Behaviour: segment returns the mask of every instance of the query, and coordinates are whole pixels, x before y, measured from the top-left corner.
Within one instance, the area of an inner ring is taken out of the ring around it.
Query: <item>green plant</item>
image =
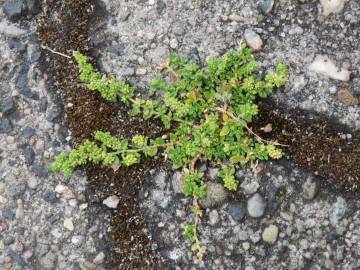
[[[150,88],[154,91],[159,91],[162,96],[159,100],[147,100],[134,97],[134,89],[126,83],[96,72],[87,57],[78,52],[73,53],[80,71],[80,78],[90,90],[99,92],[102,98],[112,101],[119,100],[130,106],[133,116],[142,115],[144,119],[159,118],[166,128],[174,130],[164,137],[151,139],[141,134],[128,139],[118,139],[103,131],[95,131],[95,142],[87,140],[67,154],[61,153],[50,167],[54,171],[60,171],[69,176],[76,167],[88,163],[122,166],[130,166],[141,161],[141,157],[154,157],[160,149],[164,151],[173,164],[174,169],[184,168],[183,185],[185,194],[193,198],[194,221],[185,226],[185,237],[193,242],[192,249],[201,259],[206,249],[201,243],[198,237],[197,229],[202,213],[197,200],[204,197],[206,193],[206,182],[203,174],[195,171],[195,164],[198,159],[210,160],[219,166],[223,167],[219,174],[228,190],[235,191],[239,184],[234,175],[236,166],[243,166],[249,162],[282,157],[282,152],[277,143],[263,140],[247,126],[258,112],[257,97],[265,98],[275,88],[284,84],[288,75],[287,67],[282,64],[277,64],[275,72],[267,74],[263,80],[255,76],[257,65],[250,49],[242,45],[239,51],[231,51],[225,54],[222,59],[208,61],[207,71],[202,70],[198,65],[189,63],[185,59],[174,54],[170,54],[168,62],[160,67],[162,71],[169,74],[168,79],[158,77],[151,81]]]

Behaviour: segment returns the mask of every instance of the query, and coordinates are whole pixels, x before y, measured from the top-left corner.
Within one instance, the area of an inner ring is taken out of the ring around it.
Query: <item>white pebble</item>
[[[74,230],[74,226],[71,218],[68,218],[64,220],[64,226],[67,230],[72,231]]]
[[[117,206],[120,200],[116,195],[111,195],[113,196],[110,196],[103,201],[103,204],[110,208],[114,208],[113,209],[117,208]]]
[[[326,17],[327,16],[332,13],[337,13],[341,12],[344,7],[346,0],[320,0],[320,2],[323,8],[323,13]]]
[[[309,66],[309,71],[324,75],[335,80],[348,81],[350,80],[350,74],[351,72],[343,68],[339,69],[338,69],[328,56],[324,55],[317,55],[313,63]]]

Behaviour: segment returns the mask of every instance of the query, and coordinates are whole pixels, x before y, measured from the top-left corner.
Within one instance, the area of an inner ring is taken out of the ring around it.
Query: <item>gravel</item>
[[[276,63],[282,62],[290,65],[290,78],[284,89],[275,91],[272,96],[274,101],[287,107],[315,111],[347,125],[353,131],[360,130],[359,84],[360,56],[358,52],[360,5],[356,0],[340,1],[298,1],[272,0],[250,1],[239,0],[223,1],[120,1],[110,0],[104,2],[105,14],[102,26],[91,30],[98,41],[94,51],[101,70],[132,83],[139,89],[147,89],[148,81],[157,74],[156,67],[165,62],[169,51],[175,51],[203,65],[208,57],[217,57],[230,49],[237,49],[243,39],[256,50],[255,56],[259,63],[260,74],[272,69]],[[79,171],[69,179],[49,173],[47,169],[56,154],[69,149],[64,138],[68,137],[58,94],[41,65],[42,52],[36,38],[33,21],[26,21],[38,12],[38,1],[27,1],[27,5],[18,5],[23,2],[6,0],[0,14],[0,101],[1,114],[0,133],[1,156],[0,163],[0,269],[101,269],[108,256],[103,237],[110,228],[106,211],[98,204],[110,198],[98,198],[96,203],[87,200],[85,194],[86,179]],[[240,177],[241,187],[237,193],[226,192],[213,167],[204,169],[209,177],[208,195],[201,203],[204,214],[199,228],[201,240],[206,243],[208,250],[203,262],[199,262],[190,251],[190,242],[184,240],[182,227],[193,220],[191,213],[191,200],[181,194],[181,172],[164,172],[167,176],[162,183],[157,173],[146,181],[139,201],[154,242],[154,251],[161,254],[171,269],[276,269],[280,266],[285,269],[355,269],[359,262],[360,217],[358,197],[345,194],[326,184],[326,179],[320,179],[290,163],[265,162],[261,171],[257,173],[245,168]],[[116,199],[110,199],[107,207],[116,208]],[[34,130],[24,135],[26,127]]]
[[[48,269],[65,270],[72,269],[76,263],[80,264],[86,259],[91,260],[98,254],[105,251],[104,236],[109,226],[108,218],[104,212],[98,212],[101,207],[91,203],[85,196],[86,177],[78,173],[70,178],[65,178],[60,175],[50,174],[47,168],[58,153],[69,149],[69,145],[64,144],[60,132],[69,136],[65,123],[54,123],[62,118],[61,101],[59,94],[50,79],[49,69],[42,61],[42,50],[37,39],[35,24],[31,18],[39,11],[39,1],[29,0],[25,1],[9,0],[3,2],[0,13],[0,157],[0,269],[8,270],[33,269]],[[60,194],[55,192],[55,187],[63,182],[67,192]],[[106,261],[99,260],[99,270]]]

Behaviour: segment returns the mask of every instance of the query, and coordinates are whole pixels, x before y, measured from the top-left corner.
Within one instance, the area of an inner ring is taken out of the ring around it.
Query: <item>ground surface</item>
[[[125,111],[117,104],[96,103],[94,97],[71,101],[68,94],[61,97],[56,93],[79,87],[51,75],[56,68],[55,63],[63,63],[66,70],[74,68],[66,59],[56,58],[47,50],[41,49],[32,15],[28,14],[12,21],[2,12],[0,18],[0,89],[1,105],[0,224],[0,268],[11,269],[158,269],[190,269],[358,269],[360,265],[360,207],[357,196],[333,185],[338,179],[327,178],[326,166],[322,177],[318,178],[316,170],[297,165],[291,160],[261,163],[256,171],[239,169],[237,175],[243,184],[236,194],[225,193],[217,184],[219,180],[213,177],[215,169],[209,163],[199,166],[208,174],[219,200],[213,206],[214,197],[204,202],[204,218],[200,229],[202,238],[209,248],[203,263],[196,260],[182,234],[182,226],[189,217],[191,202],[183,196],[179,182],[179,172],[158,169],[158,161],[123,172],[98,174],[99,168],[86,168],[88,178],[79,171],[69,179],[47,173],[46,167],[58,152],[69,147],[69,140],[76,142],[91,135],[88,128],[83,134],[74,126],[76,111],[70,107],[89,101],[94,108],[111,108],[115,113],[105,114],[98,124],[109,129],[118,136],[128,135],[135,131],[161,132],[155,123],[144,124],[128,119]],[[360,2],[348,0],[342,12],[325,17],[318,1],[276,1],[273,10],[268,14],[261,13],[258,1],[116,1],[108,0],[96,3],[94,20],[88,33],[90,40],[79,38],[81,46],[88,46],[97,66],[103,71],[129,81],[145,95],[149,80],[157,74],[156,67],[165,61],[169,51],[175,51],[204,66],[207,57],[216,57],[228,50],[237,49],[246,29],[251,29],[259,34],[265,46],[254,55],[265,70],[281,61],[290,66],[290,80],[286,87],[273,95],[273,106],[319,112],[326,116],[320,119],[344,123],[347,127],[331,125],[334,135],[358,148],[355,138],[360,130],[360,105],[345,106],[338,98],[339,90],[348,90],[355,98],[360,96],[360,48],[358,42],[360,35]],[[341,82],[308,71],[308,67],[319,53],[328,55],[337,65],[351,70],[351,81]],[[62,18],[73,19],[54,12],[48,14],[53,20],[48,28],[75,27],[75,23],[63,24]],[[101,201],[115,193],[121,200],[118,210],[108,212]],[[68,54],[76,43],[55,42],[46,44]],[[358,172],[359,162],[348,170]],[[65,121],[63,111],[64,106],[69,118]],[[91,126],[90,117],[82,126]],[[63,33],[71,33],[72,29],[63,29]],[[121,207],[127,203],[135,208]],[[81,95],[86,95],[86,91],[78,90]],[[133,179],[131,188],[126,184]],[[125,226],[130,219],[132,226]],[[68,123],[73,133],[67,130]]]

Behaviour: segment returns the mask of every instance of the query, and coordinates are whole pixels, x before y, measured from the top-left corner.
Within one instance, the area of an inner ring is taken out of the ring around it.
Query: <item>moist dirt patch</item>
[[[275,140],[282,144],[288,145],[288,147],[283,147],[286,158],[291,160],[297,164],[306,168],[325,180],[328,180],[338,188],[358,194],[360,190],[360,140],[358,135],[352,133],[343,125],[316,113],[305,112],[300,110],[288,110],[263,103],[260,107],[260,113],[252,124],[256,133],[265,140]],[[262,128],[269,124],[272,124],[272,132],[265,132]]]
[[[65,1],[49,1],[45,4],[43,13],[37,19],[38,32],[42,44],[48,48],[46,51],[50,68],[57,85],[61,92],[67,119],[72,135],[72,140],[76,144],[93,137],[93,132],[97,130],[109,131],[120,137],[129,136],[135,132],[159,134],[160,130],[158,123],[142,122],[135,119],[130,120],[125,110],[119,110],[118,106],[101,100],[97,94],[89,91],[81,84],[78,78],[78,70],[71,59],[49,51],[51,49],[62,54],[71,55],[74,50],[88,52],[88,32],[89,22],[93,9],[93,1],[78,1],[69,0]],[[107,195],[118,194],[120,201],[118,209],[112,213],[111,224],[111,233],[109,237],[113,244],[111,248],[112,255],[107,262],[107,269],[163,269],[162,260],[152,252],[151,247],[150,235],[147,231],[136,201],[136,197],[145,175],[153,168],[159,168],[159,161],[153,160],[125,170],[121,169],[115,172],[111,169],[106,169],[96,166],[86,166],[86,170],[90,184],[89,195],[99,198],[99,204]]]
[[[325,178],[333,179],[332,183],[347,190],[357,192],[360,173],[360,140],[354,136],[350,139],[343,138],[333,129],[322,120],[310,117],[300,111],[288,113],[281,109],[275,109],[271,106],[263,104],[259,115],[252,126],[255,132],[265,139],[274,140],[290,146],[285,148],[286,157],[292,160],[296,163],[309,169],[316,174]],[[143,181],[153,170],[170,169],[169,165],[164,161],[160,155],[153,160],[145,160],[142,164],[127,168],[121,168],[117,170],[100,166],[85,166],[88,177],[89,187],[88,194],[93,203],[101,203],[106,196],[116,194],[120,199],[119,208],[111,212],[111,229],[109,237],[112,243],[111,250],[112,254],[106,265],[107,269],[167,269],[163,259],[153,252],[151,245],[151,237],[137,202],[138,193],[141,188]],[[80,82],[78,78],[78,70],[71,59],[46,50],[49,64],[53,77],[61,93],[69,126],[72,133],[72,141],[77,144],[88,138],[92,138],[94,131],[98,130],[109,131],[114,135],[120,138],[128,137],[138,133],[145,134],[150,137],[156,137],[166,133],[158,121],[145,121],[131,117],[126,109],[122,105],[106,102],[100,99],[98,94],[89,91]],[[88,33],[89,21],[94,9],[92,1],[66,0],[64,1],[47,1],[42,14],[37,19],[39,35],[43,45],[63,54],[71,55],[72,51],[77,49],[85,53],[89,51],[88,42]],[[260,128],[266,126],[268,122],[272,124],[272,132],[265,133]]]

